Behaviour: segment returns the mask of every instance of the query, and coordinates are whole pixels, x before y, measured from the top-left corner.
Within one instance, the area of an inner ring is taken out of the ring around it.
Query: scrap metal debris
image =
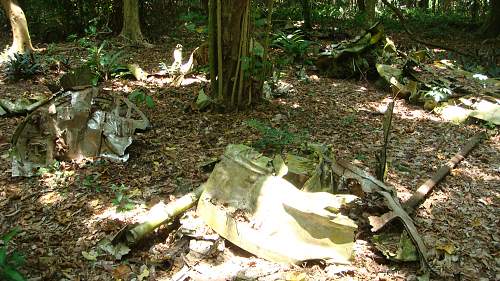
[[[289,154],[283,159],[280,155],[270,158],[245,145],[229,145],[209,177],[208,181],[194,191],[171,203],[153,208],[145,221],[138,225],[123,229],[117,237],[123,237],[116,240],[117,247],[133,244],[164,223],[171,221],[192,206],[198,200],[197,213],[200,218],[219,235],[245,250],[269,261],[293,263],[319,259],[338,264],[349,264],[352,258],[357,222],[342,212],[357,206],[355,202],[366,193],[372,193],[382,199],[395,217],[401,220],[405,231],[399,240],[400,250],[390,248],[391,244],[386,244],[384,251],[394,257],[409,261],[419,258],[424,268],[428,269],[426,248],[412,220],[403,208],[394,190],[357,167],[342,160],[335,159],[331,147],[320,144],[306,144],[301,156]],[[343,185],[350,181],[357,181],[358,189],[346,195]],[[379,237],[378,241],[384,242],[385,238]],[[333,194],[340,191],[345,194]]]
[[[381,55],[377,46],[389,43],[383,32],[383,25],[378,22],[361,34],[352,40],[342,42],[328,46],[319,56],[315,63],[316,67],[322,72],[332,77],[339,78],[348,78],[365,73],[374,67],[377,60]]]
[[[47,99],[43,97],[36,97],[33,99],[21,98],[14,100],[16,101],[12,101],[5,99],[0,99],[0,116],[9,115],[24,114],[28,113],[32,111],[36,108],[45,103]]]
[[[131,102],[120,96],[100,94],[97,88],[87,88],[79,91],[67,91],[55,96],[41,105],[30,114],[26,118],[17,128],[13,136],[12,165],[12,176],[31,176],[35,173],[37,168],[52,164],[55,160],[66,161],[98,156],[120,161],[126,161],[129,155],[124,151],[132,142],[132,136],[137,129],[144,130],[150,126],[148,118]]]
[[[485,133],[480,133],[473,138],[451,159],[437,171],[434,175],[418,188],[414,194],[403,204],[405,210],[410,214],[414,212],[419,205],[429,194],[438,183],[460,162],[479,144],[481,140],[485,138]],[[389,222],[396,218],[396,214],[391,211],[380,216],[370,216],[369,219],[372,226],[372,231],[376,232],[383,228]]]
[[[398,50],[392,40],[384,35],[382,24],[377,23],[354,39],[329,46],[320,54],[315,63],[316,67],[323,73],[329,76],[337,78],[347,78],[355,76],[360,76],[378,79],[378,84],[391,90],[395,96],[409,99],[410,102],[422,104],[426,110],[433,110],[447,120],[461,122],[470,117],[483,120],[500,126],[500,81],[478,73],[472,73],[458,67],[454,61],[443,59],[433,60],[427,51],[421,50],[405,53]]]
[[[348,264],[352,257],[355,231],[357,227],[354,221],[339,212],[343,206],[355,200],[357,196],[346,194],[332,194],[324,192],[311,193],[299,190],[289,182],[280,177],[272,175],[272,159],[263,156],[251,148],[243,145],[230,145],[226,149],[221,161],[217,165],[205,185],[205,189],[198,203],[198,213],[210,227],[223,237],[247,251],[271,261],[295,263],[313,259],[325,259],[337,263]]]
[[[359,168],[349,163],[339,159],[333,166],[333,171],[344,180],[356,180],[361,186],[364,193],[373,193],[381,195],[387,206],[392,212],[391,213],[402,222],[408,234],[418,251],[421,263],[423,268],[430,269],[427,259],[427,250],[424,243],[415,226],[412,219],[404,209],[397,196],[396,191]]]

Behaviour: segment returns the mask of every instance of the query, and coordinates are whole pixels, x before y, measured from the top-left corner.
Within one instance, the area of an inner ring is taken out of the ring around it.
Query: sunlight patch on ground
[[[299,103],[295,102],[287,102],[286,100],[280,99],[279,98],[278,103],[292,108],[295,109],[301,108],[301,105]],[[322,101],[318,100],[316,101],[320,102]],[[322,103],[324,103],[323,101]]]
[[[160,220],[165,217],[165,210],[167,205],[162,202],[160,202],[156,204],[149,210],[150,211],[138,213],[136,218],[138,222],[152,221],[156,221]]]
[[[369,90],[365,87],[362,86],[360,87],[354,91],[358,92],[366,92]]]
[[[469,178],[475,181],[480,181],[493,182],[500,183],[500,176],[494,174],[493,171],[488,171],[474,166],[470,166],[466,168],[468,169],[460,169],[453,171],[453,174],[464,176]],[[488,173],[488,172],[492,172],[493,173]]]
[[[444,120],[453,122],[458,123],[464,122],[468,117],[471,111],[458,106],[447,106],[441,111],[441,115]]]
[[[129,223],[135,223],[140,221],[139,218],[147,215],[148,210],[142,205],[137,205],[133,210],[121,212],[118,212],[116,206],[111,206],[105,209],[99,214],[93,216],[91,220],[95,221],[110,220],[117,220]]]
[[[181,86],[188,86],[193,84],[197,84],[208,83],[209,81],[204,77],[200,75],[198,76],[193,77],[195,78],[186,78],[182,80]]]
[[[426,120],[436,122],[443,122],[442,118],[434,114],[430,114],[422,109],[414,109],[410,108],[406,101],[402,100],[396,100],[394,108],[394,115],[402,119],[417,121],[422,120]],[[365,105],[360,105],[358,109],[366,110],[379,113],[384,114],[387,108],[388,104],[392,99],[387,97],[379,102],[370,102]]]
[[[315,82],[319,82],[321,79],[316,75],[310,75],[309,78],[309,80]],[[333,83],[334,85],[335,87],[335,83]]]
[[[54,205],[59,202],[63,201],[64,199],[60,194],[60,193],[52,191],[45,194],[38,198],[38,202],[43,205],[50,205],[48,206]]]
[[[248,258],[243,256],[239,256],[238,253],[234,253],[231,251],[227,254],[216,260],[204,259],[198,260],[197,256],[191,257],[189,254],[185,259],[190,260],[197,261],[193,268],[185,267],[185,271],[189,272],[189,276],[194,280],[255,280],[262,275],[269,278],[265,280],[280,280],[282,276],[281,277],[280,271],[290,269],[290,265],[269,262],[264,260],[253,257]],[[178,278],[183,275],[183,270],[181,270],[171,278],[162,278],[157,280],[182,280]],[[300,279],[286,279],[289,280],[302,280]]]

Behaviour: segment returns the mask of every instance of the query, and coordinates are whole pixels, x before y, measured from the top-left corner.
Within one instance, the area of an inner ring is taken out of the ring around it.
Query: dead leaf
[[[441,250],[445,252],[450,255],[452,255],[455,251],[456,250],[454,245],[451,243],[447,243],[445,244],[441,244],[436,246],[437,251],[438,250]]]
[[[112,274],[116,281],[117,280],[127,280],[132,271],[128,265],[122,264],[121,264],[113,270]]]
[[[285,280],[288,281],[305,281],[307,277],[306,273],[302,272],[299,272],[296,271],[292,272],[288,272],[286,275]]]
[[[126,245],[122,243],[118,243],[117,245],[113,245],[109,239],[105,239],[100,243],[99,247],[106,252],[114,256],[116,260],[121,260],[122,256],[127,254],[130,252],[130,248],[126,246]]]
[[[141,281],[146,278],[149,277],[150,272],[147,266],[146,265],[142,265],[140,269],[141,273],[137,276],[137,280],[140,281]]]
[[[90,261],[96,261],[97,259],[98,253],[93,250],[92,250],[89,252],[83,251],[81,252],[84,258]]]

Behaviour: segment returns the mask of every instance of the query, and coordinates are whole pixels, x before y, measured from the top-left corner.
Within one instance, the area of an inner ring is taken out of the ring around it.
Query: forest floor
[[[204,85],[199,83],[174,88],[158,77],[142,82],[124,79],[113,79],[100,84],[99,88],[127,95],[135,89],[142,89],[155,100],[155,108],[142,107],[154,128],[135,135],[133,144],[129,147],[130,159],[122,164],[105,161],[80,166],[70,163],[60,166],[60,172],[32,178],[11,177],[11,163],[9,158],[10,140],[17,125],[23,120],[23,116],[0,118],[0,234],[19,226],[22,232],[11,241],[11,246],[26,256],[26,263],[21,270],[31,280],[144,280],[137,276],[149,270],[149,280],[168,280],[187,263],[192,269],[192,280],[417,280],[419,263],[397,263],[388,261],[372,245],[368,236],[357,237],[352,265],[342,266],[318,262],[299,265],[275,264],[258,258],[227,242],[224,251],[192,263],[186,255],[189,250],[186,241],[180,242],[163,228],[135,248],[119,262],[105,256],[99,256],[96,261],[88,261],[81,252],[88,252],[104,238],[116,233],[128,223],[136,222],[145,209],[160,201],[168,202],[203,183],[210,175],[199,167],[205,162],[221,156],[226,146],[232,143],[249,144],[260,136],[244,122],[253,118],[269,123],[276,119],[287,125],[291,133],[307,132],[308,140],[332,145],[338,158],[347,160],[374,174],[375,155],[380,147],[382,138],[382,111],[390,100],[390,95],[365,80],[345,80],[325,78],[313,72],[307,73],[312,79],[307,83],[300,81],[291,70],[285,80],[294,86],[294,91],[283,97],[264,102],[253,110],[227,113],[185,111]],[[496,128],[488,130],[486,139],[473,150],[439,185],[412,217],[430,253],[429,261],[440,277],[434,275],[430,280],[500,280],[500,136]],[[397,189],[399,199],[407,199],[415,189],[451,158],[474,135],[487,129],[479,123],[454,124],[443,120],[438,116],[404,100],[396,100],[391,141],[388,152],[391,164],[387,176],[387,184]],[[172,63],[171,53],[177,43],[183,43],[187,51],[200,43],[198,37],[180,39],[171,37],[149,49],[124,47],[127,62],[137,63],[148,73],[158,72],[158,62]],[[33,79],[12,82],[0,77],[0,98],[13,98],[38,94],[51,95],[46,83],[62,75],[56,70],[52,70]],[[141,209],[118,213],[112,202],[116,197],[111,185],[122,185]],[[78,61],[85,51],[72,43],[57,43],[54,51]],[[96,181],[84,183],[90,177]]]

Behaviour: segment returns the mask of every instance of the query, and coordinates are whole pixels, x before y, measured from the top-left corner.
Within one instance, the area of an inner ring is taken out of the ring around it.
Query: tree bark
[[[208,12],[209,6],[209,1],[207,0],[201,0],[200,2],[202,10],[205,12]]]
[[[357,4],[358,10],[360,13],[364,13],[366,9],[365,5],[365,1],[363,0],[357,0]]]
[[[366,8],[365,6],[367,18],[369,25],[373,24],[375,21],[375,12],[376,0],[366,0],[365,2]]]
[[[10,54],[15,53],[21,53],[30,52],[34,50],[31,41],[26,18],[24,12],[15,0],[1,0],[1,3],[10,22],[12,31],[13,41],[12,45],[9,51]]]
[[[249,25],[250,0],[210,0],[209,9],[209,54],[211,81],[211,94],[218,105],[224,110],[231,110],[247,107],[261,99],[261,91],[256,80],[251,71],[252,70],[253,58],[250,53]]]
[[[304,27],[306,30],[310,30],[312,29],[311,14],[311,4],[309,0],[301,0],[303,14],[304,20]]]
[[[122,30],[120,35],[133,42],[138,42],[142,43],[144,40],[144,38],[141,31],[139,15],[139,11],[138,0],[123,0],[123,25]]]
[[[429,0],[420,0],[418,3],[419,8],[424,9],[422,10],[427,10],[429,5]]]
[[[488,21],[485,24],[483,30],[483,34],[487,37],[495,37],[499,35],[500,33],[500,0],[490,0],[490,12]]]

